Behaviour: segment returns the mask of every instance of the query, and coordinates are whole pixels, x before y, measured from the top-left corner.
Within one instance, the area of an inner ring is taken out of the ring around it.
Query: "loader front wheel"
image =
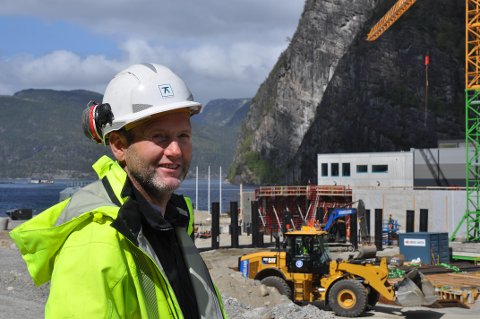
[[[261,280],[261,283],[265,285],[266,286],[274,287],[278,290],[280,294],[284,295],[291,299],[292,297],[292,291],[290,287],[286,281],[282,278],[275,276],[270,276]]]
[[[356,280],[340,280],[333,285],[328,295],[329,295],[328,300],[331,307],[335,314],[339,316],[350,317],[356,317],[362,314],[365,310],[367,306],[367,291],[363,284]]]

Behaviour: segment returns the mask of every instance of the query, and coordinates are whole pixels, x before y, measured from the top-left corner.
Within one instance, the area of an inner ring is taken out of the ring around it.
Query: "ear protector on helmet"
[[[104,137],[102,131],[104,127],[108,124],[112,125],[112,123],[114,116],[110,106],[108,103],[103,104],[99,104],[94,101],[90,101],[87,105],[82,114],[82,128],[85,135],[89,138],[100,144],[104,143]]]

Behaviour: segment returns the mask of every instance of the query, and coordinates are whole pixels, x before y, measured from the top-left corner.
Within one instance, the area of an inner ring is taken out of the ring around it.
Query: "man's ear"
[[[116,131],[110,133],[109,138],[109,142],[111,150],[118,162],[123,163],[124,163],[125,159],[125,154],[128,147],[128,143],[126,137],[122,134]]]

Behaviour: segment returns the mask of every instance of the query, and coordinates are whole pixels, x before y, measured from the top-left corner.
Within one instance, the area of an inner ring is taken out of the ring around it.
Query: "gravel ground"
[[[236,271],[238,256],[254,250],[252,249],[219,249],[221,250],[203,252],[202,256],[210,270],[214,281],[222,295],[228,316],[232,319],[250,319],[285,318],[294,319],[332,318],[336,317],[330,312],[325,312],[314,306],[310,305],[303,307],[296,305],[284,296],[279,294],[277,290],[263,285],[256,281],[242,277],[240,273]],[[38,287],[33,284],[25,265],[18,251],[10,240],[6,231],[0,231],[0,319],[14,319],[43,318],[44,305],[47,299],[49,288],[48,284]],[[212,240],[200,240],[199,246],[204,246]]]
[[[0,234],[0,318],[39,318],[43,317],[43,311],[49,288],[47,284],[37,289],[29,275],[25,265],[18,251],[8,238],[8,234],[3,230]]]
[[[218,250],[202,252],[202,256],[210,270],[213,280],[221,293],[229,319],[323,319],[336,318],[332,312],[322,310],[322,303],[298,306],[284,296],[279,294],[277,290],[263,285],[260,282],[245,278],[237,271],[239,256],[257,250],[250,248],[242,248],[232,249],[222,248]],[[44,305],[48,296],[49,286],[35,287],[27,271],[24,263],[16,248],[12,243],[6,231],[0,231],[0,319],[16,319],[43,318]],[[366,313],[365,316],[376,318],[417,318],[422,319],[433,318],[437,319],[462,318],[480,318],[480,301],[476,302],[474,309],[451,308],[447,309],[433,309],[422,307],[404,309],[397,306],[379,304],[374,311]],[[201,247],[209,247],[212,239],[208,239],[196,239],[196,246]],[[229,246],[230,236],[223,233],[220,237],[220,246]],[[251,236],[241,236],[240,245],[246,245],[251,243]],[[378,255],[392,255],[399,251],[385,250]],[[334,253],[334,257],[347,258],[350,253]],[[268,241],[270,237],[265,237],[264,242]]]
[[[257,281],[242,277],[241,273],[236,270],[239,256],[246,253],[254,251],[250,248],[243,249],[221,249],[213,251],[203,252],[202,255],[212,275],[213,280],[221,293],[228,316],[232,319],[274,319],[286,318],[293,319],[308,319],[335,318],[333,313],[324,311],[312,305],[300,306],[295,304],[286,297],[282,295],[275,289],[264,285]]]

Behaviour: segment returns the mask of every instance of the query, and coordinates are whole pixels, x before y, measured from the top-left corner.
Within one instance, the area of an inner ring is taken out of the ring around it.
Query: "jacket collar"
[[[152,206],[140,193],[133,185],[128,177],[121,193],[122,198],[128,198],[120,208],[117,218],[113,221],[112,226],[122,233],[126,237],[138,246],[138,237],[144,226],[146,225],[156,231],[165,231],[172,230],[177,227],[188,227],[189,219],[186,204],[182,196],[173,194],[168,203],[163,217],[157,207]]]
[[[108,179],[108,181],[115,196],[122,205],[127,199],[125,196],[122,196],[122,191],[125,184],[128,178],[125,170],[121,166],[118,162],[113,160],[107,156],[103,156],[95,162],[92,167],[97,174],[100,180]]]

